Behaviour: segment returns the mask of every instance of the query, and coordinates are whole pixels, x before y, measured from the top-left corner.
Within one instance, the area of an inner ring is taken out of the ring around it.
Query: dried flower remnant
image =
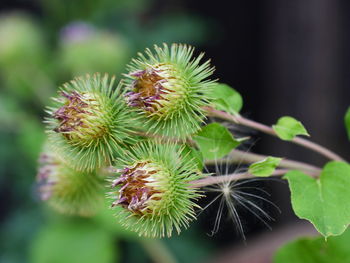
[[[239,213],[242,209],[249,213],[271,230],[271,228],[267,221],[275,221],[260,205],[267,204],[273,207],[280,212],[279,208],[269,200],[265,198],[271,195],[260,187],[255,187],[252,183],[261,181],[265,178],[255,178],[239,181],[227,179],[228,180],[206,186],[203,190],[208,193],[214,193],[215,197],[204,207],[201,213],[216,202],[218,206],[213,228],[210,235],[214,235],[218,232],[223,219],[227,216],[227,219],[231,220],[238,234],[245,240],[244,230],[242,220]],[[233,175],[229,172],[231,169],[227,158],[226,160],[226,164],[215,161],[215,176],[224,176]],[[236,168],[233,174],[239,174],[240,170],[244,171],[246,169]]]
[[[196,164],[187,159],[181,159],[181,149],[175,145],[164,145],[149,142],[139,144],[133,148],[126,158],[119,161],[125,164],[122,169],[118,170],[120,176],[111,182],[113,188],[118,188],[109,194],[113,200],[112,205],[116,210],[119,206],[117,217],[121,224],[136,232],[141,236],[152,237],[158,237],[171,236],[174,230],[179,233],[182,227],[186,228],[191,220],[195,219],[194,208],[196,205],[192,200],[201,197],[195,188],[188,187],[190,181],[199,177],[198,170]]]
[[[181,94],[184,92],[176,92],[176,85],[179,90],[184,86],[177,86],[175,81],[181,81],[173,77],[169,76],[168,71],[174,71],[170,65],[161,64],[147,69],[130,73],[131,76],[136,78],[130,87],[135,91],[128,92],[126,95],[129,106],[138,107],[151,114],[161,116],[169,111],[169,109],[177,104],[177,99],[181,99]]]
[[[62,90],[61,94],[66,100],[63,106],[53,113],[53,117],[59,121],[59,125],[53,130],[56,132],[60,132],[69,140],[84,140],[88,141],[97,138],[102,137],[105,132],[107,124],[102,117],[103,111],[99,103],[100,100],[97,95],[86,93],[79,94],[78,92],[74,91],[70,94]]]
[[[162,47],[154,46],[155,53],[146,48],[146,58],[143,54],[139,53],[139,58],[132,60],[128,67],[129,71],[125,85],[128,92],[125,94],[128,105],[137,109],[145,119],[144,120],[148,132],[154,133],[158,133],[180,137],[184,137],[197,131],[205,118],[203,106],[209,106],[210,94],[214,82],[208,79],[214,70],[209,66],[209,61],[199,64],[204,54],[200,54],[197,58],[192,57],[194,50],[191,46],[173,44],[170,48],[165,43]]]
[[[119,195],[116,201],[112,203],[112,207],[119,205],[133,213],[141,215],[151,213],[153,211],[151,203],[153,201],[157,201],[161,200],[161,197],[164,192],[161,185],[155,185],[155,182],[160,181],[166,179],[160,177],[164,176],[167,177],[167,174],[162,174],[161,168],[146,162],[147,163],[139,163],[132,167],[128,167],[124,168],[121,172],[121,176],[117,179],[113,181],[112,187],[119,185],[120,187],[119,191]]]

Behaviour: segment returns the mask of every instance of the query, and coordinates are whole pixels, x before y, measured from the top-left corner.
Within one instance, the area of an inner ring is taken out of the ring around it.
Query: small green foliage
[[[46,225],[38,234],[37,237],[33,240],[31,254],[31,262],[40,263],[46,263],[50,262],[59,263],[75,263],[79,262],[90,263],[106,263],[117,262],[117,248],[114,244],[114,239],[113,234],[98,228],[97,226],[80,220],[70,221]]]
[[[235,114],[239,113],[243,105],[243,100],[241,95],[234,89],[228,85],[227,84],[217,83],[213,88],[212,93],[213,103],[215,108],[219,110],[225,111],[231,114]]]
[[[349,261],[350,257],[349,242],[350,244],[350,230],[346,230],[341,236],[333,237],[329,237],[326,241],[323,237],[318,237],[302,238],[291,242],[285,245],[276,252],[273,263],[294,263],[298,262],[307,263],[344,263]]]
[[[240,144],[239,140],[235,139],[226,127],[223,126],[218,123],[212,123],[205,126],[198,132],[194,138],[200,149],[205,159],[217,159],[223,157]]]
[[[306,130],[302,124],[302,123],[292,117],[286,116],[285,117],[281,117],[278,121],[276,125],[273,125],[273,128],[276,133],[280,139],[289,141],[293,139],[294,137],[298,135],[302,135],[309,136],[308,132]]]
[[[222,196],[214,229],[220,225],[224,200],[229,205],[229,213],[239,225],[239,232],[244,233],[233,203],[237,202],[254,214],[247,206],[253,206],[267,219],[271,217],[250,201],[245,202],[244,195],[262,200],[258,195],[245,193],[233,189],[234,181],[222,182],[231,176],[217,178],[209,177],[197,182],[202,176],[204,160],[231,160],[225,157],[248,137],[235,138],[228,128],[218,123],[212,123],[202,127],[207,113],[240,126],[245,126],[276,135],[283,140],[291,141],[298,135],[310,136],[300,121],[288,116],[282,117],[272,126],[273,130],[239,115],[243,102],[241,95],[229,86],[209,79],[214,71],[208,60],[202,63],[203,53],[194,58],[194,48],[181,44],[159,46],[155,45],[153,50],[147,49],[128,64],[126,77],[114,88],[114,78],[98,75],[81,77],[63,85],[52,107],[46,108],[49,116],[46,120],[50,152],[40,158],[41,164],[37,178],[40,197],[57,210],[64,213],[86,216],[91,216],[103,206],[106,176],[110,176],[111,189],[108,193],[109,200],[118,220],[118,227],[111,227],[107,212],[95,217],[95,222],[106,223],[106,229],[120,234],[119,224],[143,237],[169,237],[187,227],[195,217],[196,200],[202,196],[196,185],[205,186],[219,182],[215,191],[221,193],[213,202]],[[324,168],[319,178],[315,179],[297,170],[288,172],[285,177],[289,183],[293,208],[297,216],[310,221],[324,237],[342,234],[350,222],[350,164],[343,162],[330,162]],[[80,56],[90,50],[96,50],[93,43],[101,43],[100,34],[89,35],[91,42],[80,51],[80,43],[63,38],[63,51],[67,51],[65,62],[72,71],[93,68],[99,54],[91,60],[78,61],[70,56],[72,52]],[[248,173],[258,177],[271,176],[280,164],[282,158],[268,157],[249,166]],[[311,143],[299,140],[299,144],[336,160],[343,159]],[[106,36],[109,41],[103,49],[114,57],[126,58],[119,50],[114,53],[112,46],[119,41]],[[25,134],[35,131],[36,127],[22,125],[25,142],[30,146],[36,140]],[[290,161],[288,166],[315,171],[319,170],[301,162]],[[350,107],[345,116],[345,125],[350,140]],[[121,63],[115,60],[110,63],[102,63],[106,68]],[[241,161],[249,163],[257,157],[253,154]],[[4,118],[14,127],[17,123],[4,114]],[[6,53],[12,50],[10,46],[1,51]],[[48,257],[43,257],[45,261],[56,261]],[[226,163],[226,174],[230,170]],[[120,46],[127,50],[125,43]],[[232,157],[233,163],[239,158]]]
[[[345,115],[344,120],[347,133],[349,139],[350,141],[350,107],[349,107]]]
[[[205,118],[204,106],[209,106],[210,94],[214,82],[209,79],[214,69],[210,67],[209,61],[200,64],[204,54],[200,54],[197,58],[193,57],[194,48],[186,45],[177,44],[173,44],[169,48],[166,44],[161,47],[154,45],[154,52],[146,48],[145,55],[140,52],[138,58],[132,60],[128,67],[129,72],[125,81],[125,89],[128,91],[125,96],[129,106],[135,108],[143,118],[142,122],[145,132],[154,133],[158,133],[163,135],[183,138],[199,130],[201,124]]]
[[[169,143],[165,144],[150,142],[143,142],[132,148],[131,151],[117,162],[117,166],[121,168],[118,172],[118,177],[112,181],[112,187],[118,187],[111,195],[114,200],[111,207],[117,207],[117,217],[120,223],[130,230],[137,232],[140,236],[153,237],[162,237],[166,236],[170,237],[175,230],[179,234],[183,227],[187,228],[191,220],[195,219],[194,207],[199,207],[193,202],[201,196],[198,192],[196,188],[190,187],[189,183],[201,177],[196,162],[187,158],[183,158],[182,149],[177,146]]]
[[[286,174],[284,178],[288,180],[291,193],[291,198],[293,209],[298,217],[309,220],[321,234],[327,237],[333,235],[338,235],[342,234],[350,222],[350,165],[343,162],[329,162],[324,167],[319,178],[315,179],[299,171],[292,171]]]
[[[267,177],[271,175],[279,164],[282,159],[283,158],[269,157],[265,158],[265,159],[254,163],[249,166],[248,173],[249,173],[255,176],[262,177]]]

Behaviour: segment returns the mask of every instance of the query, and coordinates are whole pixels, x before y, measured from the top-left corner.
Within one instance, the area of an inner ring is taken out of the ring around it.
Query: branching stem
[[[245,126],[262,132],[277,137],[277,135],[274,130],[270,127],[266,125],[247,119],[239,115],[232,115],[228,113],[221,111],[215,109],[211,107],[205,107],[205,109],[209,115],[215,117],[232,122],[236,124]],[[295,137],[291,142],[299,145],[309,149],[318,153],[328,158],[328,159],[340,161],[346,161],[342,157],[328,149],[318,144],[300,137]]]
[[[232,174],[225,175],[219,176],[208,176],[202,179],[192,181],[190,187],[199,188],[206,186],[211,185],[230,182],[233,181],[245,179],[257,178],[259,178],[248,173],[234,173]],[[276,169],[271,176],[281,176],[285,174],[289,171],[291,171],[288,169]],[[313,174],[309,173],[310,176],[316,177],[319,174]]]
[[[248,164],[260,161],[268,157],[268,156],[234,149],[231,152],[223,161],[225,163]],[[313,173],[311,174],[320,173],[321,169],[321,168],[305,163],[297,161],[286,159],[282,159],[278,166],[278,167],[290,169],[296,169],[301,170],[307,173]],[[214,165],[222,161],[220,160],[208,160],[204,162],[207,165]]]

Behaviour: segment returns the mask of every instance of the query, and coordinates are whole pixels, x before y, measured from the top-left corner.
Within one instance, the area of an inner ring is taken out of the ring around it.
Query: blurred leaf
[[[276,254],[274,258],[274,263],[295,263],[299,262],[304,263],[342,263],[349,262],[350,256],[349,243],[350,245],[350,230],[348,230],[340,236],[335,237],[331,237],[326,240],[322,237],[310,238],[302,238],[291,242],[279,249]]]
[[[223,157],[240,144],[240,142],[234,138],[227,128],[223,126],[218,123],[212,123],[205,126],[195,135],[194,139],[198,145],[205,159],[218,159]]]
[[[275,169],[279,164],[282,159],[283,158],[269,157],[268,157],[263,160],[256,162],[250,165],[249,168],[248,173],[255,175],[253,176],[265,177],[269,176],[273,173]]]
[[[350,141],[350,107],[349,107],[345,115],[344,120],[347,133],[349,139]]]
[[[276,125],[273,125],[273,129],[277,134],[280,139],[285,140],[292,140],[295,136],[300,135],[310,136],[306,130],[302,124],[302,123],[291,117],[287,116],[284,117],[281,117],[278,121]]]
[[[218,83],[218,84],[214,86],[212,94],[212,98],[214,99],[214,107],[219,110],[225,111],[231,114],[238,114],[241,109],[243,105],[243,100],[241,96],[236,90],[229,86],[225,84]]]
[[[81,220],[76,222],[63,222],[52,224],[45,226],[33,242],[31,257],[32,262],[39,263],[75,263],[79,262],[90,263],[109,263],[116,262],[116,256],[115,252],[116,248],[112,234],[98,228],[94,224],[89,224]]]
[[[321,234],[325,236],[338,235],[342,234],[350,222],[350,165],[343,162],[329,162],[324,167],[319,178],[315,179],[299,171],[292,171],[287,173],[284,177],[288,180],[291,193],[292,206],[295,213],[300,218],[309,220]]]
[[[203,233],[203,229],[199,229],[197,225],[192,224],[190,228],[179,235],[173,237],[169,239],[165,239],[163,240],[165,244],[169,249],[171,253],[175,256],[178,262],[184,263],[203,262],[207,262],[208,258],[212,257],[214,251],[214,247],[213,240],[206,238],[207,234]]]
[[[93,220],[102,228],[111,233],[115,233],[118,237],[122,237],[128,239],[136,239],[139,237],[136,233],[126,229],[125,227],[118,223],[118,222],[115,216],[118,212],[119,209],[123,209],[124,208],[118,206],[111,209],[109,205],[113,202],[110,199],[110,204],[106,203],[102,209],[93,217]]]

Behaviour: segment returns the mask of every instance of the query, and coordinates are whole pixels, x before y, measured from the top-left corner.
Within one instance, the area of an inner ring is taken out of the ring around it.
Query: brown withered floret
[[[161,76],[161,69],[151,68],[146,69],[130,73],[131,76],[136,78],[133,82],[131,88],[133,91],[126,93],[127,102],[129,106],[141,108],[146,111],[151,113],[156,112],[159,107],[162,107],[161,100],[167,100],[165,95],[173,91],[164,87],[164,83],[169,81]]]
[[[139,163],[132,167],[127,167],[122,170],[121,176],[117,179],[113,181],[112,188],[120,184],[119,195],[116,199],[112,204],[112,207],[119,205],[127,209],[135,214],[141,215],[152,212],[150,208],[147,206],[147,202],[152,199],[153,200],[159,200],[159,196],[154,195],[157,194],[162,193],[153,187],[146,184],[150,182],[150,177],[158,171],[154,170],[148,171],[144,168],[147,163]]]
[[[84,126],[84,122],[82,118],[82,114],[89,114],[87,110],[88,104],[82,100],[82,95],[74,91],[70,94],[61,91],[61,95],[66,98],[66,102],[64,106],[60,107],[58,110],[53,113],[53,117],[60,122],[58,126],[54,130],[55,132],[66,133],[73,131],[79,126]]]

